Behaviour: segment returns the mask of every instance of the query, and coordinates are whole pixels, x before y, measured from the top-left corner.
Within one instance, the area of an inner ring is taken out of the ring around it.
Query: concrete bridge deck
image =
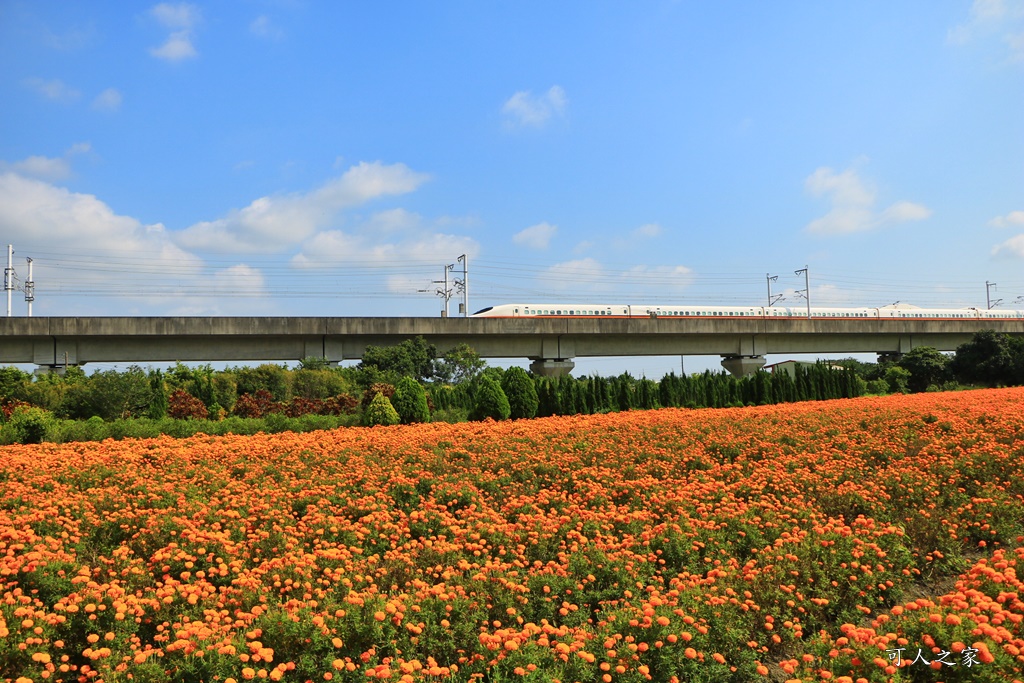
[[[830,319],[683,319],[651,318],[613,319],[530,318],[206,317],[39,317],[31,318],[0,318],[0,363],[29,363],[52,368],[98,362],[136,362],[295,361],[312,356],[333,362],[361,358],[367,346],[391,345],[421,335],[441,352],[466,342],[485,358],[527,358],[536,372],[556,375],[571,369],[575,357],[666,355],[720,355],[726,368],[739,375],[763,366],[765,354],[844,353],[904,353],[920,345],[951,352],[982,328],[1017,335],[1024,335],[1024,320]]]

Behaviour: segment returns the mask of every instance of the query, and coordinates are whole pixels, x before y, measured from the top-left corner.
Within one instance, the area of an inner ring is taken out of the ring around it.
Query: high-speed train
[[[740,319],[760,318],[775,319],[808,319],[807,307],[784,307],[728,306],[696,304],[633,305],[577,304],[554,304],[505,304],[483,308],[470,317],[511,318],[605,318]],[[1024,319],[1024,310],[962,308],[958,309],[928,309],[905,304],[896,304],[874,308],[810,308],[811,318],[871,319],[998,320]]]

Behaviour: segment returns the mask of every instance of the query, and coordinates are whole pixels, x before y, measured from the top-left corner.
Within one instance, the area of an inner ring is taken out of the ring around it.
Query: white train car
[[[470,317],[509,318],[646,318],[689,319],[806,319],[809,315],[806,307],[780,307],[730,306],[702,304],[607,304],[552,303],[548,304],[504,304],[483,308]],[[921,319],[942,320],[988,319],[995,320],[1024,319],[1024,310],[995,309],[991,310],[965,309],[927,309],[905,304],[895,304],[876,308],[812,307],[809,314],[812,319],[829,318],[855,320]]]

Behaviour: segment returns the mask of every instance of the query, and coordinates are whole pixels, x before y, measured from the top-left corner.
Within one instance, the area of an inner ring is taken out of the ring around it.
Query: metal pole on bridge
[[[463,315],[464,317],[468,317],[469,313],[468,292],[468,256],[465,253],[456,259],[463,264],[463,275],[462,284],[463,302],[461,306]]]
[[[34,300],[34,290],[33,269],[33,258],[26,258],[27,264],[27,279],[24,285],[25,298],[27,305],[27,313],[28,317],[32,317],[32,308]]]
[[[804,292],[807,305],[807,318],[811,320],[811,307],[809,295],[809,268],[805,265],[805,269],[796,270],[794,274],[798,275],[802,273],[805,275],[805,288]]]
[[[14,252],[13,247],[10,243],[8,246],[8,257],[7,266],[5,270],[4,285],[7,297],[7,317],[11,317],[12,313],[12,295],[14,288],[14,281],[15,277],[13,265],[13,256]]]
[[[997,287],[997,283],[991,282],[986,281],[986,295],[987,309],[991,310],[995,306],[1002,302],[1002,299],[998,299],[994,301],[991,300],[990,295],[990,290]]]

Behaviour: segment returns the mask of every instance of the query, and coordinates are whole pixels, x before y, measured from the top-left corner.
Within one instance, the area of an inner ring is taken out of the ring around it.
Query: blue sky
[[[803,283],[793,270],[810,266],[812,304],[874,306],[900,301],[927,306],[985,306],[986,280],[1009,308],[1024,289],[1024,0],[829,3],[791,2],[336,3],[296,0],[183,3],[0,1],[0,242],[14,244],[18,278],[26,278],[25,256],[34,258],[35,315],[438,315],[434,282],[461,253],[469,256],[470,309],[508,301],[763,303],[768,272],[793,306]],[[14,315],[24,315],[26,305],[16,292]]]

